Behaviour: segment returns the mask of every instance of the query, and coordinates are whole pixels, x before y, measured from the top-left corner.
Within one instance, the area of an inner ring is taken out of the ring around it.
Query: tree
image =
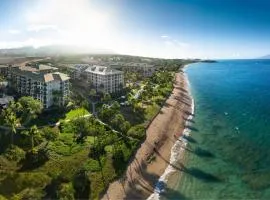
[[[129,122],[127,121],[123,122],[125,123],[120,124],[120,129],[123,133],[127,133],[131,126]]]
[[[83,100],[80,104],[80,106],[88,110],[89,108],[89,102],[87,100]]]
[[[8,108],[5,109],[2,114],[4,118],[4,122],[10,127],[11,133],[11,143],[13,146],[14,142],[14,136],[16,133],[16,129],[18,124],[18,120],[16,115],[12,110],[12,109],[8,107]]]
[[[29,131],[25,131],[22,133],[30,137],[31,141],[31,151],[33,151],[35,144],[34,145],[34,140],[36,137],[40,137],[40,133],[36,125],[35,125],[31,127]]]
[[[59,188],[57,192],[57,198],[61,200],[73,200],[75,199],[74,196],[75,191],[71,183],[62,183]]]
[[[113,110],[107,105],[104,104],[101,109],[99,113],[98,114],[101,120],[106,121],[104,122],[109,122],[114,115],[115,114]]]
[[[50,141],[55,141],[59,135],[59,131],[56,130],[52,128],[48,127],[45,127],[41,129],[41,135],[47,140],[47,144],[46,146],[48,145]]]
[[[4,155],[8,160],[12,160],[13,161],[18,162],[24,159],[25,159],[25,151],[22,149],[14,145],[12,145],[8,147],[4,153]]]
[[[42,112],[43,107],[42,103],[38,100],[37,100],[32,97],[27,96],[25,97],[21,97],[18,101],[18,102],[22,107],[22,118],[24,122],[24,124],[26,124],[33,119],[34,119],[38,116],[36,115]]]
[[[138,139],[140,140],[144,138],[146,134],[145,133],[145,129],[143,125],[137,125],[132,127],[128,130],[127,135],[133,138]]]
[[[119,113],[120,105],[117,101],[114,101],[110,108],[112,109],[114,113]]]
[[[92,101],[95,97],[96,95],[97,94],[95,89],[90,89],[89,96]]]
[[[88,120],[84,118],[79,118],[77,119],[72,122],[73,124],[74,132],[75,136],[74,136],[77,142],[84,142],[85,138],[89,135],[90,129],[91,128],[90,124]]]
[[[120,126],[125,122],[125,120],[122,114],[116,114],[112,120],[111,119],[111,123],[112,127],[118,130],[120,130]]]
[[[103,102],[108,103],[110,100],[111,102],[111,95],[109,93],[105,93],[102,99]]]
[[[78,199],[89,199],[90,195],[90,184],[91,184],[87,174],[87,171],[83,170],[79,170],[75,175],[73,182],[73,186],[75,190],[75,198]]]

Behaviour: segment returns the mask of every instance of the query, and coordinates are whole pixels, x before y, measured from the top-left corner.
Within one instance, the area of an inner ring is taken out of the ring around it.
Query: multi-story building
[[[131,62],[129,63],[121,62],[117,62],[115,63],[111,63],[111,65],[110,66],[116,69],[120,69],[126,72],[135,72],[139,73],[144,77],[149,77],[153,75],[156,70],[156,67],[147,63],[135,63]]]
[[[6,77],[8,76],[8,74],[10,67],[9,65],[0,65],[0,74]]]
[[[106,93],[114,93],[118,92],[123,88],[124,84],[124,75],[122,71],[116,70],[109,67],[101,66],[93,65],[95,66],[88,67],[85,71],[87,75],[87,79],[89,83],[91,83],[94,88],[98,91],[102,91]]]
[[[69,77],[65,74],[57,72],[48,73],[43,70],[37,70],[36,68],[28,67],[12,67],[10,73],[11,74],[10,81],[10,85],[22,96],[31,96],[36,99],[40,100],[44,104],[44,108],[48,108],[53,105],[63,106],[66,102],[67,98],[69,94]]]
[[[68,69],[69,73],[71,79],[77,80],[82,78],[82,76],[87,68],[93,65],[87,64],[63,64],[62,66]]]
[[[141,74],[145,77],[149,77],[152,76],[156,69],[154,66],[155,65],[152,65],[144,63],[128,63],[127,65],[127,69],[128,71],[132,71],[137,72]]]

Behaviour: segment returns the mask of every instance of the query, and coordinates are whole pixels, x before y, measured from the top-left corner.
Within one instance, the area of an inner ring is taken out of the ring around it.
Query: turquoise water
[[[185,69],[190,82],[192,95],[195,101],[195,114],[191,137],[186,154],[185,168],[181,178],[171,194],[167,199],[270,199],[270,61],[264,60],[238,60],[236,61],[220,61],[217,63],[201,63],[193,64]]]

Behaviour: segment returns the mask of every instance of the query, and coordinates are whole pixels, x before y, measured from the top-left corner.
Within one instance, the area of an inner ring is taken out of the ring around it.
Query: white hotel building
[[[98,91],[103,91],[106,93],[115,93],[121,91],[124,85],[124,73],[121,71],[110,68],[108,67],[95,65],[87,68],[85,71],[87,75],[87,79],[89,83],[91,83],[94,88]]]
[[[31,96],[36,99],[40,100],[43,104],[44,108],[48,108],[53,105],[63,106],[66,102],[67,98],[69,95],[69,77],[65,74],[58,72],[44,72],[40,71],[36,68],[32,67],[13,67],[11,70],[11,78],[10,83],[18,93],[22,96]]]

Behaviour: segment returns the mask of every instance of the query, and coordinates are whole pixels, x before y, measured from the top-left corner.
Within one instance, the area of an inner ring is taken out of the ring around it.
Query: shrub
[[[44,192],[40,189],[27,188],[23,190],[20,193],[13,195],[12,200],[25,200],[23,199],[31,200],[42,199],[43,195],[44,197]],[[0,199],[1,200],[1,197]]]
[[[37,173],[13,173],[8,175],[5,179],[1,181],[0,186],[0,194],[4,195],[17,194],[28,188],[43,189],[51,180],[46,174],[39,172],[35,172]]]
[[[60,200],[73,200],[75,199],[74,196],[75,191],[71,183],[65,183],[61,184],[57,192],[57,198]]]
[[[9,160],[19,162],[24,159],[25,159],[25,155],[26,155],[25,151],[17,146],[13,145],[12,145],[5,151],[4,156]]]
[[[90,193],[90,183],[91,185],[87,172],[84,170],[79,170],[81,171],[77,172],[73,180],[73,186],[75,190],[75,198],[78,199],[89,199]]]
[[[93,172],[98,171],[102,170],[101,169],[97,160],[91,159],[88,160],[84,163],[83,168],[84,170]]]
[[[127,135],[133,138],[139,139],[140,140],[144,138],[145,136],[145,129],[143,125],[137,125],[132,127],[131,127],[127,133]]]
[[[7,200],[7,198],[3,197],[5,196],[0,195],[0,200]]]

